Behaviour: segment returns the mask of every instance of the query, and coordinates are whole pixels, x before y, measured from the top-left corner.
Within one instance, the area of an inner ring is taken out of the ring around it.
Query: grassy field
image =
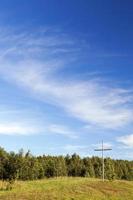
[[[133,182],[123,181],[115,181],[111,182],[107,181],[103,183],[101,180],[92,179],[86,178],[59,178],[57,179],[50,179],[37,181],[17,182],[15,183],[14,188],[10,191],[0,191],[0,200],[133,200]]]

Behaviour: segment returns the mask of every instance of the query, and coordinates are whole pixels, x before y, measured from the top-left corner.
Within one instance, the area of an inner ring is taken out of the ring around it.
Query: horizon
[[[63,0],[44,0],[31,0],[20,3],[16,0],[11,1],[7,0],[2,0],[0,10],[0,117],[0,145],[7,151],[17,151],[22,148],[26,151],[31,150],[32,155],[64,155],[76,153],[82,157],[101,156],[101,153],[94,152],[94,148],[99,148],[103,139],[105,148],[112,148],[112,151],[105,153],[105,156],[115,159],[133,160],[133,63],[132,54],[133,56],[133,28],[132,24],[133,18],[133,2],[129,0],[125,1],[105,0],[98,1],[78,0],[69,1]]]

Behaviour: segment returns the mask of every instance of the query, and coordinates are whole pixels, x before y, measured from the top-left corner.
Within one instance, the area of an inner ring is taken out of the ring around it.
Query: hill
[[[104,183],[100,180],[98,179],[80,178],[57,178],[52,179],[49,179],[33,181],[24,181],[26,182],[18,181],[16,182],[13,189],[10,191],[0,191],[0,200],[132,200],[133,198],[133,182],[129,181],[112,181],[114,182],[105,181]]]

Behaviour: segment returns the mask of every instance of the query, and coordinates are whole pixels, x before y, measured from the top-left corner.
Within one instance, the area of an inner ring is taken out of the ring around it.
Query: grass
[[[59,178],[57,179],[50,179],[34,181],[27,181],[25,182],[17,181],[11,191],[1,190],[0,191],[0,200],[133,200],[133,182],[123,181],[112,181],[114,182],[105,181],[104,184],[101,180],[85,178]]]

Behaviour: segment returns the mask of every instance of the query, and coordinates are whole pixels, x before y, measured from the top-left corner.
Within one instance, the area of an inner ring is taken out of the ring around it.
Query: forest
[[[81,177],[100,178],[102,175],[102,159],[98,157],[88,157],[82,158],[77,154],[62,156],[52,156],[48,155],[38,156],[33,156],[29,151],[25,153],[22,148],[18,153],[5,151],[3,148],[0,148],[0,180],[34,180],[46,178],[57,177],[63,177],[67,176],[72,177]],[[106,157],[104,161],[105,165],[105,178],[111,180],[115,179],[124,180],[133,180],[133,161],[123,160],[114,160]]]

